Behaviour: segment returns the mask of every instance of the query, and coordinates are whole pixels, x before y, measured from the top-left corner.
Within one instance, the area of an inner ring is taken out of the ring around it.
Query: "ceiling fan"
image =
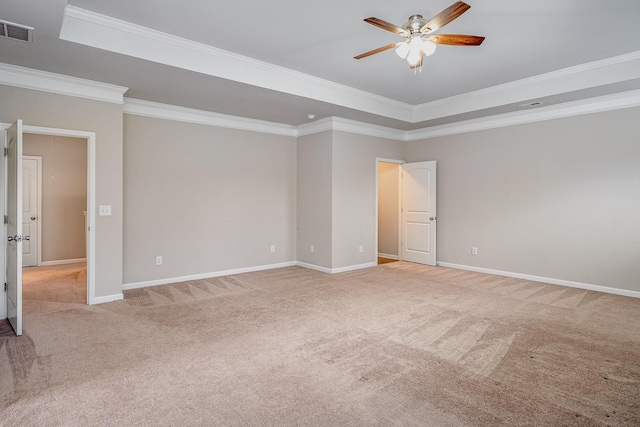
[[[412,15],[407,22],[400,27],[374,17],[364,19],[364,21],[375,26],[402,36],[406,40],[387,45],[356,56],[355,59],[361,59],[396,47],[396,52],[401,58],[406,59],[412,69],[422,66],[424,56],[429,56],[435,52],[437,44],[465,46],[479,46],[483,41],[485,37],[456,34],[445,34],[429,35],[456,19],[470,8],[468,4],[458,1],[429,20],[425,20],[421,15]]]

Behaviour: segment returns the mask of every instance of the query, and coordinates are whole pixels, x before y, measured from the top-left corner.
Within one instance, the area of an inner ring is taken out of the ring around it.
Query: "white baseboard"
[[[45,261],[41,262],[41,266],[51,266],[68,264],[72,264],[77,263],[86,262],[86,258],[80,258],[76,259],[57,260],[51,261]]]
[[[295,265],[301,267],[317,271],[324,272],[322,273],[332,274],[332,269],[330,268],[325,267],[298,261],[297,260]]]
[[[377,266],[377,259],[376,261],[368,263],[361,264],[332,269],[332,274],[334,274],[352,271],[362,269],[373,267]]]
[[[174,283],[218,277],[266,270],[293,266],[297,263],[292,261],[283,263],[259,266],[229,270],[176,277],[139,282],[123,284],[122,289],[124,290],[128,290]]]
[[[94,297],[92,301],[90,301],[89,305],[94,305],[112,302],[115,301],[122,300],[124,297],[122,293],[118,293],[120,294],[115,294],[106,296],[98,297]]]
[[[570,287],[606,293],[637,298],[640,298],[640,292],[629,290],[602,286],[564,280],[531,275],[484,268],[443,262],[438,262],[439,266],[496,275],[516,278],[539,282]]]
[[[378,253],[378,257],[390,259],[396,260],[400,260],[399,259],[398,255],[394,255],[382,253]]]
[[[323,272],[330,274],[335,274],[340,273],[362,269],[377,266],[377,262],[368,263],[337,268],[333,269],[297,261],[296,265],[301,267]]]

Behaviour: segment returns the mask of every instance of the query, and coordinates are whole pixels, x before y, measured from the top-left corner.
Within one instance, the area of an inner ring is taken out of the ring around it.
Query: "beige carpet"
[[[483,274],[396,262],[354,272],[332,275],[294,267],[129,291],[123,301],[90,307],[61,296],[61,303],[25,300],[25,335],[17,339],[5,331],[0,338],[0,425],[79,425],[364,426],[640,426],[640,300]]]
[[[58,311],[70,308],[77,304],[85,305],[87,300],[86,295],[86,263],[77,263],[52,266],[23,268],[23,289],[24,311],[25,317],[35,314],[42,314],[49,311]]]

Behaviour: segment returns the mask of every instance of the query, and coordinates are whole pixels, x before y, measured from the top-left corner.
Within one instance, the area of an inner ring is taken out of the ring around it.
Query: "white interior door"
[[[402,209],[401,232],[401,260],[436,266],[436,161],[431,161],[408,163],[403,165],[402,182]]]
[[[39,195],[40,167],[40,162],[41,158],[33,156],[23,156],[23,178],[22,228],[24,236],[29,236],[29,240],[22,241],[22,267],[39,266],[38,252],[40,235],[38,224],[40,220],[39,213],[40,193]]]
[[[7,285],[7,313],[9,321],[17,335],[22,335],[22,203],[22,120],[17,120],[7,131],[7,164],[5,180],[7,184],[7,198],[6,203],[7,221],[7,241],[6,245],[7,263],[6,281]]]

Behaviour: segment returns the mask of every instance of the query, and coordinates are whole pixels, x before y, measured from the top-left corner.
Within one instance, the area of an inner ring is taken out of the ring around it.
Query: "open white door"
[[[5,181],[7,185],[6,193],[7,197],[6,203],[7,223],[7,241],[6,245],[7,263],[6,281],[7,285],[7,313],[9,321],[17,335],[22,335],[22,242],[23,238],[22,233],[22,120],[17,120],[7,131],[7,146],[6,155],[7,159]]]
[[[408,163],[403,165],[402,184],[402,209],[401,232],[401,260],[436,266],[436,161],[427,161],[425,162]]]

